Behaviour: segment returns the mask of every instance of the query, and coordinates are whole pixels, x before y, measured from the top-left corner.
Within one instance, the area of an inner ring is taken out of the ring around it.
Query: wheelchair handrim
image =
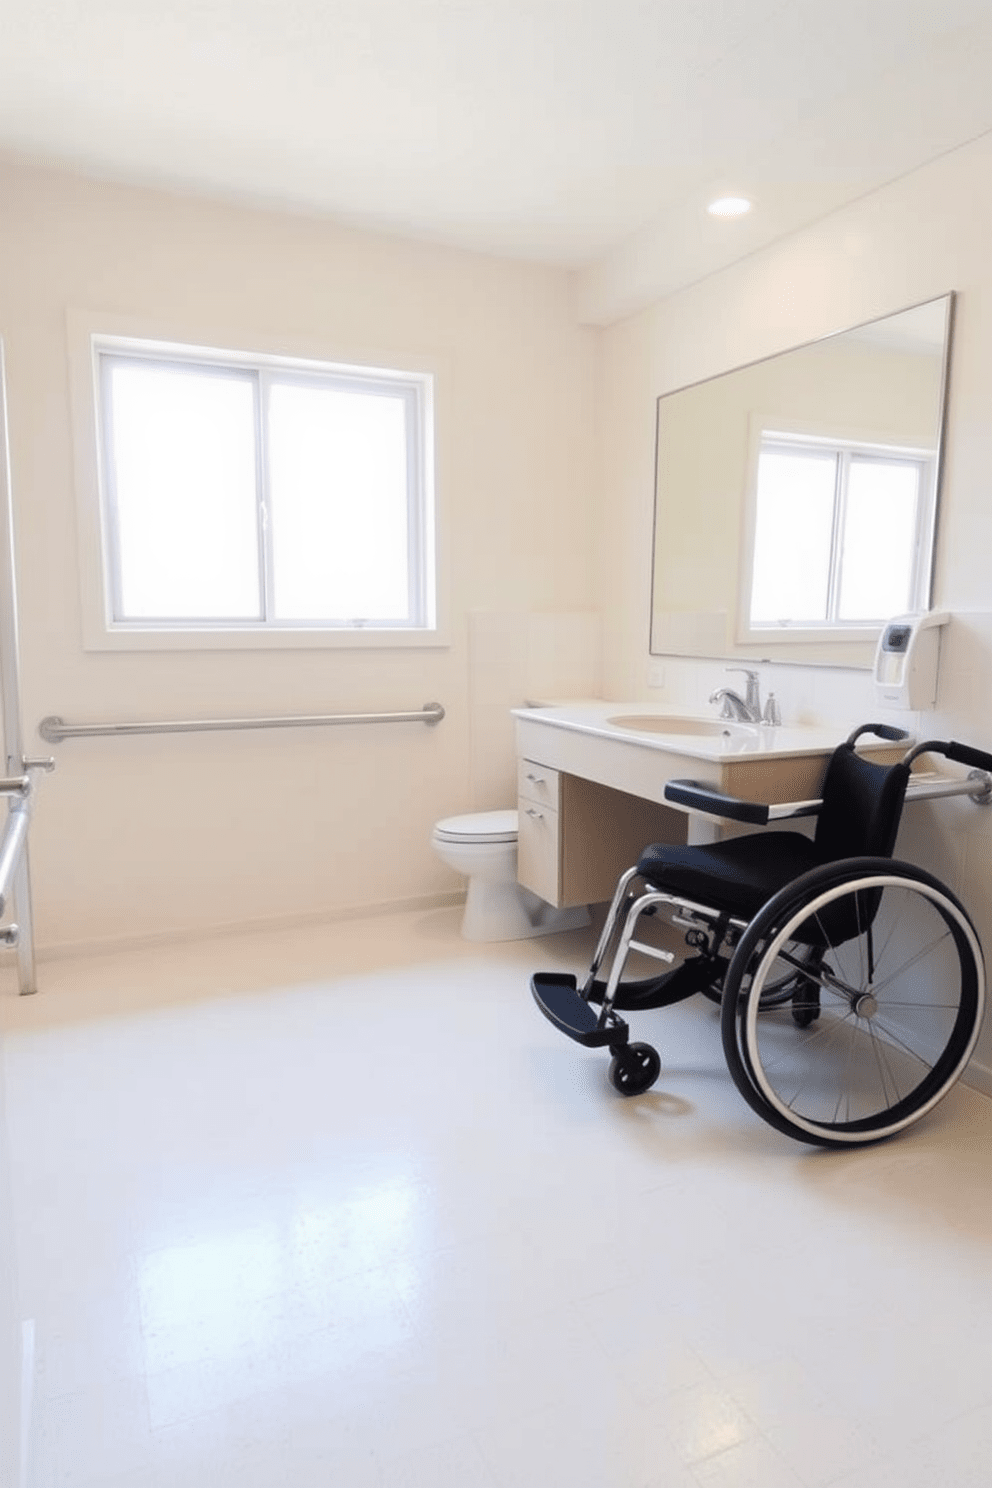
[[[930,900],[955,937],[960,934],[971,949],[977,983],[974,990],[976,1004],[972,1030],[962,1051],[950,1070],[941,1074],[938,1087],[913,1108],[888,1124],[872,1124],[871,1118],[844,1124],[812,1121],[781,1100],[753,1051],[759,1048],[760,986],[756,997],[753,987],[747,992],[744,1012],[745,1034],[742,1041],[749,1052],[744,1062],[758,1095],[784,1122],[816,1140],[839,1144],[862,1144],[892,1135],[921,1118],[938,1103],[956,1081],[972,1054],[980,1032],[985,993],[984,965],[980,944],[965,912],[945,890],[913,872],[906,874],[868,871],[859,879],[848,877],[835,883],[810,899],[793,900],[794,908],[784,907],[786,922],[768,941],[761,952],[762,965],[772,964],[798,925],[812,917],[845,894],[874,889],[911,889]]]

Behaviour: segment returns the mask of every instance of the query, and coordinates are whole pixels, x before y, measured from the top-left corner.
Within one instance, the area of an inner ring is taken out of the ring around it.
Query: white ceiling
[[[108,178],[178,188],[321,214],[355,226],[580,269],[587,317],[604,320],[684,285],[992,128],[992,0],[84,0],[0,0],[0,149],[55,161]],[[705,202],[729,190],[754,199],[752,215],[729,223],[707,217]]]

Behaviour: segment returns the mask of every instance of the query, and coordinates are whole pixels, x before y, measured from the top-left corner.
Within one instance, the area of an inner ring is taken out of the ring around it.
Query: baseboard
[[[244,921],[216,922],[201,926],[177,926],[160,932],[132,935],[119,935],[72,941],[40,943],[36,946],[36,959],[41,963],[152,949],[196,941],[310,928],[394,914],[421,912],[458,906],[464,902],[464,890],[445,892],[341,908],[336,910],[276,915]],[[3,959],[13,961],[14,953],[10,952]]]
[[[961,1078],[963,1083],[988,1097],[992,1097],[992,1068],[985,1064],[978,1061],[973,1058]]]

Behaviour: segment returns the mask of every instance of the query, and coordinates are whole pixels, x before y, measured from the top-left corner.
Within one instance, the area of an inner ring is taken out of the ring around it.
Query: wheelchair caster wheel
[[[614,1089],[624,1096],[633,1096],[643,1093],[653,1085],[659,1075],[661,1067],[660,1057],[656,1050],[648,1044],[635,1042],[625,1046],[612,1058],[608,1072],[608,1077]]]

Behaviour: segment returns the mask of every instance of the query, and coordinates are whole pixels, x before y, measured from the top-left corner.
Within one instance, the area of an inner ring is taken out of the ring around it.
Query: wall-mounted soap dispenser
[[[936,700],[940,642],[940,628],[951,619],[947,612],[933,611],[895,617],[883,626],[876,652],[874,668],[875,697],[878,706],[916,711],[931,708]]]

